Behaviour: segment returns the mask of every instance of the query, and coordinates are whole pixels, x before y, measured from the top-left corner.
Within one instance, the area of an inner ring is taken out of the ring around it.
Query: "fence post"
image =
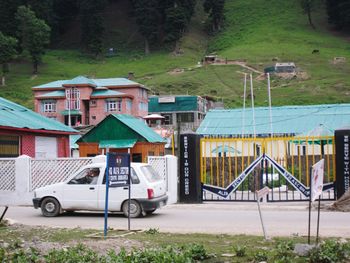
[[[26,155],[22,155],[17,158],[16,157],[15,166],[15,183],[16,195],[13,201],[14,206],[15,205],[30,205],[32,201],[31,184],[31,172],[30,165],[31,157],[30,157]]]

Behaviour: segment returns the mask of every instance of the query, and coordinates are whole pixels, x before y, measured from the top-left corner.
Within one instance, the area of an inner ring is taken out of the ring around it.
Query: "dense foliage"
[[[329,22],[334,25],[338,29],[345,29],[349,31],[350,29],[350,1],[346,0],[327,0],[326,2],[328,17],[329,15]]]

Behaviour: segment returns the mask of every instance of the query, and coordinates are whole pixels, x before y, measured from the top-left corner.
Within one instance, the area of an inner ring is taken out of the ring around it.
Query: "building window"
[[[90,107],[96,107],[97,105],[97,101],[95,100],[90,100]]]
[[[111,100],[107,100],[106,102],[107,112],[121,112],[122,110],[122,100],[120,99],[115,99]]]
[[[148,104],[143,102],[140,102],[139,105],[139,110],[144,111],[148,111]]]
[[[127,99],[126,102],[126,109],[129,111],[133,110],[132,109],[132,100],[131,99]]]
[[[19,138],[18,136],[4,135],[0,135],[0,157],[5,158],[15,157],[19,156],[20,152],[19,151]]]
[[[76,88],[69,88],[71,89],[66,89],[66,109],[69,110],[80,110],[80,91]]]
[[[173,114],[162,114],[162,115],[164,118],[164,124],[167,125],[171,125],[173,124],[172,115]]]
[[[54,100],[46,100],[48,101],[43,101],[42,104],[42,112],[48,113],[51,112],[56,112],[56,101]]]
[[[178,122],[187,123],[195,122],[194,121],[194,113],[179,113],[178,112],[177,117]]]

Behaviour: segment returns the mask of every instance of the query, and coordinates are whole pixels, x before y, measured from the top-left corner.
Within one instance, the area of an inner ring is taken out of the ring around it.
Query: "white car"
[[[104,211],[105,207],[106,188],[105,181],[105,175],[106,163],[95,163],[83,167],[65,181],[36,189],[34,192],[33,204],[36,209],[40,207],[44,216],[51,217],[57,216],[64,211],[75,211],[79,210],[98,211]],[[138,217],[142,215],[150,214],[167,203],[166,185],[164,179],[149,165],[142,163],[131,163],[131,169],[130,173],[131,177],[130,217]],[[123,212],[125,216],[128,216],[128,187],[109,187],[109,193],[108,210],[111,212]],[[99,178],[91,178],[93,171]]]

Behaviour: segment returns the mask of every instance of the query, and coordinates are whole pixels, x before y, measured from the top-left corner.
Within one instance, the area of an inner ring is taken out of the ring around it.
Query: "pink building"
[[[31,88],[34,92],[35,102],[35,111],[47,117],[55,119],[67,125],[75,126],[82,125],[96,125],[107,116],[110,114],[129,114],[141,118],[148,114],[148,101],[147,88],[140,84],[125,78],[91,79],[81,76],[68,80],[59,80]]]

